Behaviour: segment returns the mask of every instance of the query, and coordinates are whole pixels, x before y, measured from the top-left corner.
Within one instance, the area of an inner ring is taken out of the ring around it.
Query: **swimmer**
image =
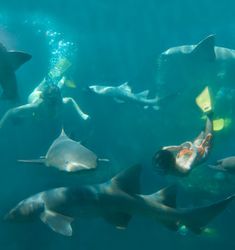
[[[24,105],[13,108],[7,111],[3,117],[0,122],[0,129],[9,121],[10,121],[16,124],[21,121],[28,118],[44,119],[51,118],[57,118],[64,110],[65,106],[69,106],[76,111],[76,114],[83,120],[87,120],[90,118],[89,115],[85,114],[81,109],[74,99],[70,97],[62,97],[61,90],[62,86],[64,85],[65,77],[60,80],[57,85],[53,83],[51,77],[46,77],[34,90],[28,97],[28,103]]]
[[[213,115],[211,107],[211,101],[209,101],[207,106],[204,106],[202,109],[205,113],[207,117],[206,125],[205,128],[194,141],[186,141],[180,145],[174,146],[168,146],[164,147],[156,153],[153,159],[153,163],[156,169],[166,174],[181,175],[187,175],[191,171],[193,167],[198,165],[204,161],[205,161],[210,151],[212,142],[213,134],[213,122],[212,117]],[[207,88],[207,94],[209,99],[209,93]]]

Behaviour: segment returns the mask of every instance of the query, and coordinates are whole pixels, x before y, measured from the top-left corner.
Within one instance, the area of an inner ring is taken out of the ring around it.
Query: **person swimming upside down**
[[[153,164],[156,170],[163,172],[165,174],[181,175],[185,175],[189,174],[193,167],[205,161],[211,148],[213,135],[213,123],[212,116],[213,118],[213,113],[210,106],[207,110],[206,114],[207,118],[205,129],[206,130],[202,131],[194,141],[186,141],[180,145],[174,146],[165,146],[154,155],[153,160]]]
[[[59,81],[57,85],[53,83],[52,79],[50,77],[46,77],[34,90],[28,97],[28,104],[27,104],[13,108],[7,111],[3,117],[0,122],[0,129],[4,126],[7,121],[10,121],[16,124],[22,120],[27,118],[31,118],[44,119],[51,117],[51,118],[55,118],[59,116],[64,110],[65,106],[69,106],[76,111],[77,115],[83,120],[91,118],[81,110],[79,106],[73,98],[69,97],[62,97],[61,90],[62,85],[63,87],[63,81],[65,81],[64,77]]]

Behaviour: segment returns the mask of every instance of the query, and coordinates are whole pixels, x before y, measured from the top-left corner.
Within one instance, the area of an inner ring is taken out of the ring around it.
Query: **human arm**
[[[176,151],[179,151],[183,149],[184,148],[188,148],[192,147],[192,142],[188,141],[185,142],[180,145],[166,146],[161,149],[166,150],[173,152]]]
[[[167,150],[172,152],[181,150],[182,148],[182,146],[181,145],[177,146],[178,145],[175,145],[171,146],[166,146],[161,149],[166,150]]]
[[[23,119],[29,117],[33,115],[37,108],[37,105],[33,104],[25,104],[27,105],[18,106],[20,107],[13,108],[7,111],[2,118],[0,122],[0,128],[1,128],[9,121],[14,122],[12,123],[17,123],[21,121]]]
[[[63,99],[63,103],[66,105],[71,105],[78,115],[84,120],[88,120],[90,117],[89,115],[83,112],[79,106],[75,101],[73,98],[69,97],[64,97]]]

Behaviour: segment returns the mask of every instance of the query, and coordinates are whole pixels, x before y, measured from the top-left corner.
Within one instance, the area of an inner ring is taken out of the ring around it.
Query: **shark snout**
[[[91,86],[88,87],[88,88],[91,92],[98,93],[99,93],[99,88],[96,87],[98,86],[93,85]]]
[[[11,210],[9,213],[5,214],[5,216],[3,218],[4,221],[10,221],[14,219],[14,212],[13,214]]]
[[[21,214],[21,210],[20,212],[19,206],[17,206],[15,207],[8,212],[4,217],[4,219],[3,217],[4,221],[11,221],[15,220],[13,221],[17,220],[22,217]]]
[[[93,92],[99,94],[105,94],[106,93],[109,88],[110,90],[110,87],[98,85],[92,85],[88,87],[90,88],[89,89]]]

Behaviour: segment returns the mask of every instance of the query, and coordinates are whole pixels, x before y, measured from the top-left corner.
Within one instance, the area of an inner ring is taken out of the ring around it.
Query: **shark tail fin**
[[[37,159],[23,160],[18,160],[18,162],[25,163],[31,163],[40,164],[44,164],[45,162],[45,158],[39,158],[41,159]]]
[[[32,57],[31,55],[24,52],[16,51],[9,51],[8,50],[7,55],[8,60],[12,67],[15,72],[21,65],[22,65],[31,59]]]
[[[183,217],[182,221],[184,225],[190,229],[193,233],[199,234],[203,232],[203,230],[212,219],[213,219],[224,210],[227,206],[235,197],[235,196],[231,196],[227,198],[211,205],[199,208],[192,209],[188,209],[183,213]]]
[[[137,93],[136,96],[140,98],[145,98],[146,99],[147,98],[149,94],[149,90],[144,90],[144,91]]]
[[[181,89],[178,90],[173,92],[169,94],[167,94],[160,96],[157,94],[154,99],[155,99],[156,105],[161,105],[159,106],[166,105],[168,103],[169,103],[175,98],[179,96],[181,92]]]
[[[111,181],[111,185],[115,186],[120,189],[130,194],[139,194],[140,192],[140,181],[141,165],[135,165],[123,171],[114,177],[113,177]]]

